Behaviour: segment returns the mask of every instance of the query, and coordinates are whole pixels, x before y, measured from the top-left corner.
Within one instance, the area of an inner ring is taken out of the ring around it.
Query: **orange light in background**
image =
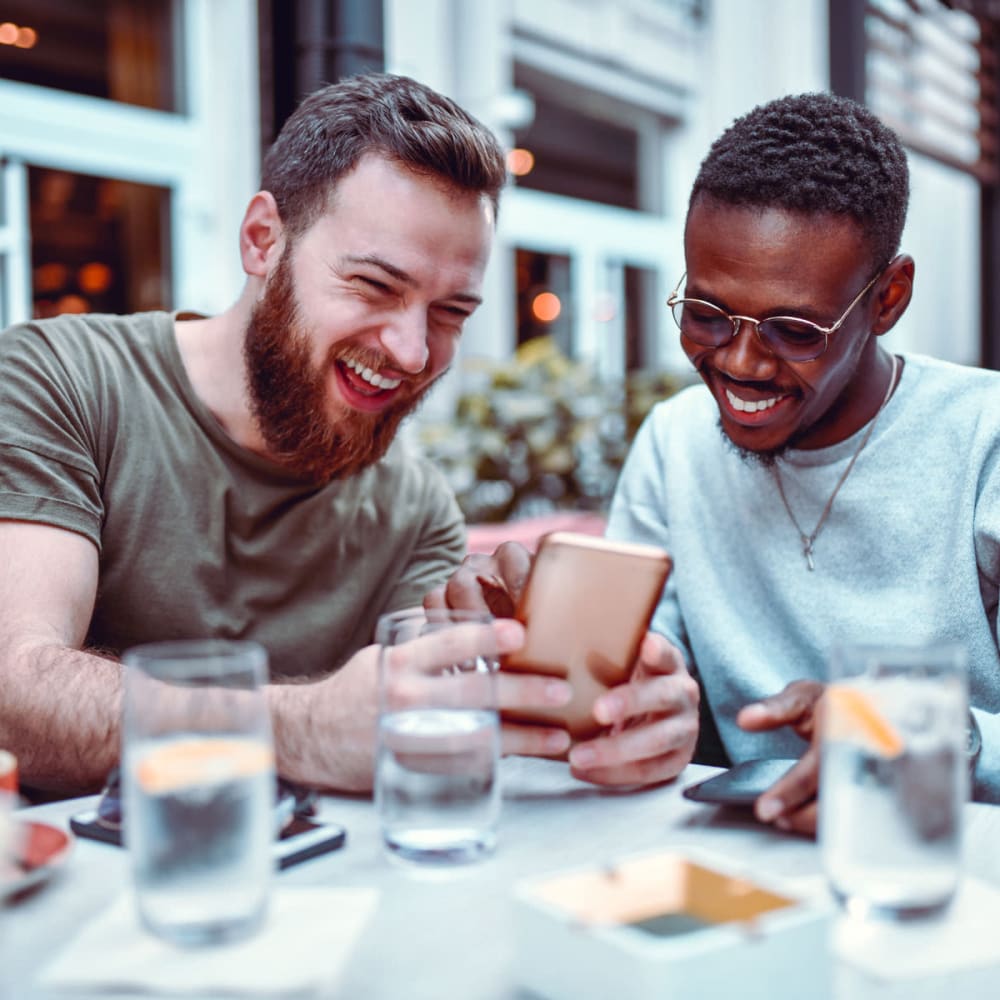
[[[18,32],[14,45],[20,48],[29,49],[34,47],[37,41],[38,36],[36,31],[30,27],[21,27]]]
[[[15,44],[17,40],[19,30],[17,25],[10,22],[0,23],[0,44],[11,45]]]
[[[80,289],[92,295],[100,294],[108,290],[112,282],[113,275],[111,270],[105,263],[95,261],[84,264],[77,273],[77,279]]]
[[[63,296],[55,303],[56,314],[68,314],[66,313],[78,314],[87,313],[90,309],[90,302],[85,298],[76,294],[68,294]]]
[[[533,153],[529,150],[522,148],[515,148],[508,151],[506,158],[507,167],[510,173],[516,176],[524,176],[531,172],[534,166],[535,160]]]
[[[40,265],[33,270],[33,285],[36,292],[49,293],[60,290],[66,283],[68,276],[68,269],[64,264],[57,262],[49,262]]]
[[[542,323],[549,323],[555,320],[561,313],[561,301],[557,295],[551,292],[541,292],[534,297],[531,304],[531,311],[534,318]]]

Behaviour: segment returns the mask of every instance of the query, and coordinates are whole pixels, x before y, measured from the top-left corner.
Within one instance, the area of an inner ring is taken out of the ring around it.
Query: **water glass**
[[[471,861],[488,856],[495,846],[500,804],[498,773],[500,734],[495,691],[496,650],[488,613],[451,610],[426,610],[419,608],[383,616],[377,625],[376,640],[380,646],[379,673],[379,718],[376,753],[375,798],[385,846],[391,855],[408,861],[447,865]]]
[[[824,868],[831,888],[851,912],[901,918],[938,912],[949,904],[960,878],[963,804],[968,796],[966,655],[959,645],[943,644],[919,647],[840,646],[832,652],[829,683],[823,702],[819,837]]]
[[[270,719],[262,688],[267,679],[267,655],[262,646],[252,642],[211,640],[158,643],[134,647],[124,653],[123,760],[123,833],[130,856],[140,920],[151,932],[178,945],[200,945],[236,940],[250,935],[263,923],[269,897],[272,869],[274,758]]]

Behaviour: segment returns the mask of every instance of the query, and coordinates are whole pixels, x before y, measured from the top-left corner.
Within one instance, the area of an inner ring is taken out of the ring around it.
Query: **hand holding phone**
[[[567,729],[574,740],[590,739],[604,728],[592,716],[593,703],[605,690],[628,680],[672,563],[663,549],[567,532],[553,532],[542,538],[514,616],[527,627],[523,649],[502,659],[502,670],[547,674],[568,679],[574,691],[570,704],[558,709],[505,710],[504,717],[511,721],[559,725]]]

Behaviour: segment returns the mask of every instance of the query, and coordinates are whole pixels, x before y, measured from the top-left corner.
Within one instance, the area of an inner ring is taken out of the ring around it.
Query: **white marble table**
[[[511,886],[521,878],[651,850],[689,847],[724,854],[773,877],[817,876],[820,872],[817,846],[807,839],[778,833],[755,823],[743,813],[696,804],[681,798],[680,789],[714,770],[693,765],[672,785],[640,792],[609,793],[573,780],[562,763],[510,758],[503,763],[505,798],[497,853],[490,861],[441,877],[430,877],[387,859],[381,848],[373,806],[368,798],[330,797],[322,801],[321,814],[348,828],[346,848],[281,873],[278,884],[375,887],[380,901],[333,995],[348,998],[495,1000],[529,997],[517,983]],[[66,994],[41,991],[37,983],[38,972],[80,925],[127,889],[126,855],[120,849],[79,839],[69,860],[50,882],[0,913],[0,998],[62,997]],[[996,965],[917,981],[881,983],[838,963],[831,992],[839,1000],[874,998],[1000,997],[1000,928]],[[971,874],[1000,886],[1000,808],[970,804],[967,827],[967,867]],[[84,808],[90,800],[39,806],[25,814],[64,827],[70,813]],[[767,996],[766,984],[734,984],[733,997]],[[824,992],[804,981],[801,996],[806,999]]]

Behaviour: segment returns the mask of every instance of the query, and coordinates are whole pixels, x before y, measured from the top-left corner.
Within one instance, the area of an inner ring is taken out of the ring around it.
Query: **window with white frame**
[[[85,310],[135,311],[154,308],[187,308],[209,312],[228,306],[243,284],[235,236],[247,201],[256,188],[259,149],[256,12],[255,0],[29,0],[10,0],[0,9],[0,161],[6,198],[0,232],[0,318],[4,325],[30,317]]]

